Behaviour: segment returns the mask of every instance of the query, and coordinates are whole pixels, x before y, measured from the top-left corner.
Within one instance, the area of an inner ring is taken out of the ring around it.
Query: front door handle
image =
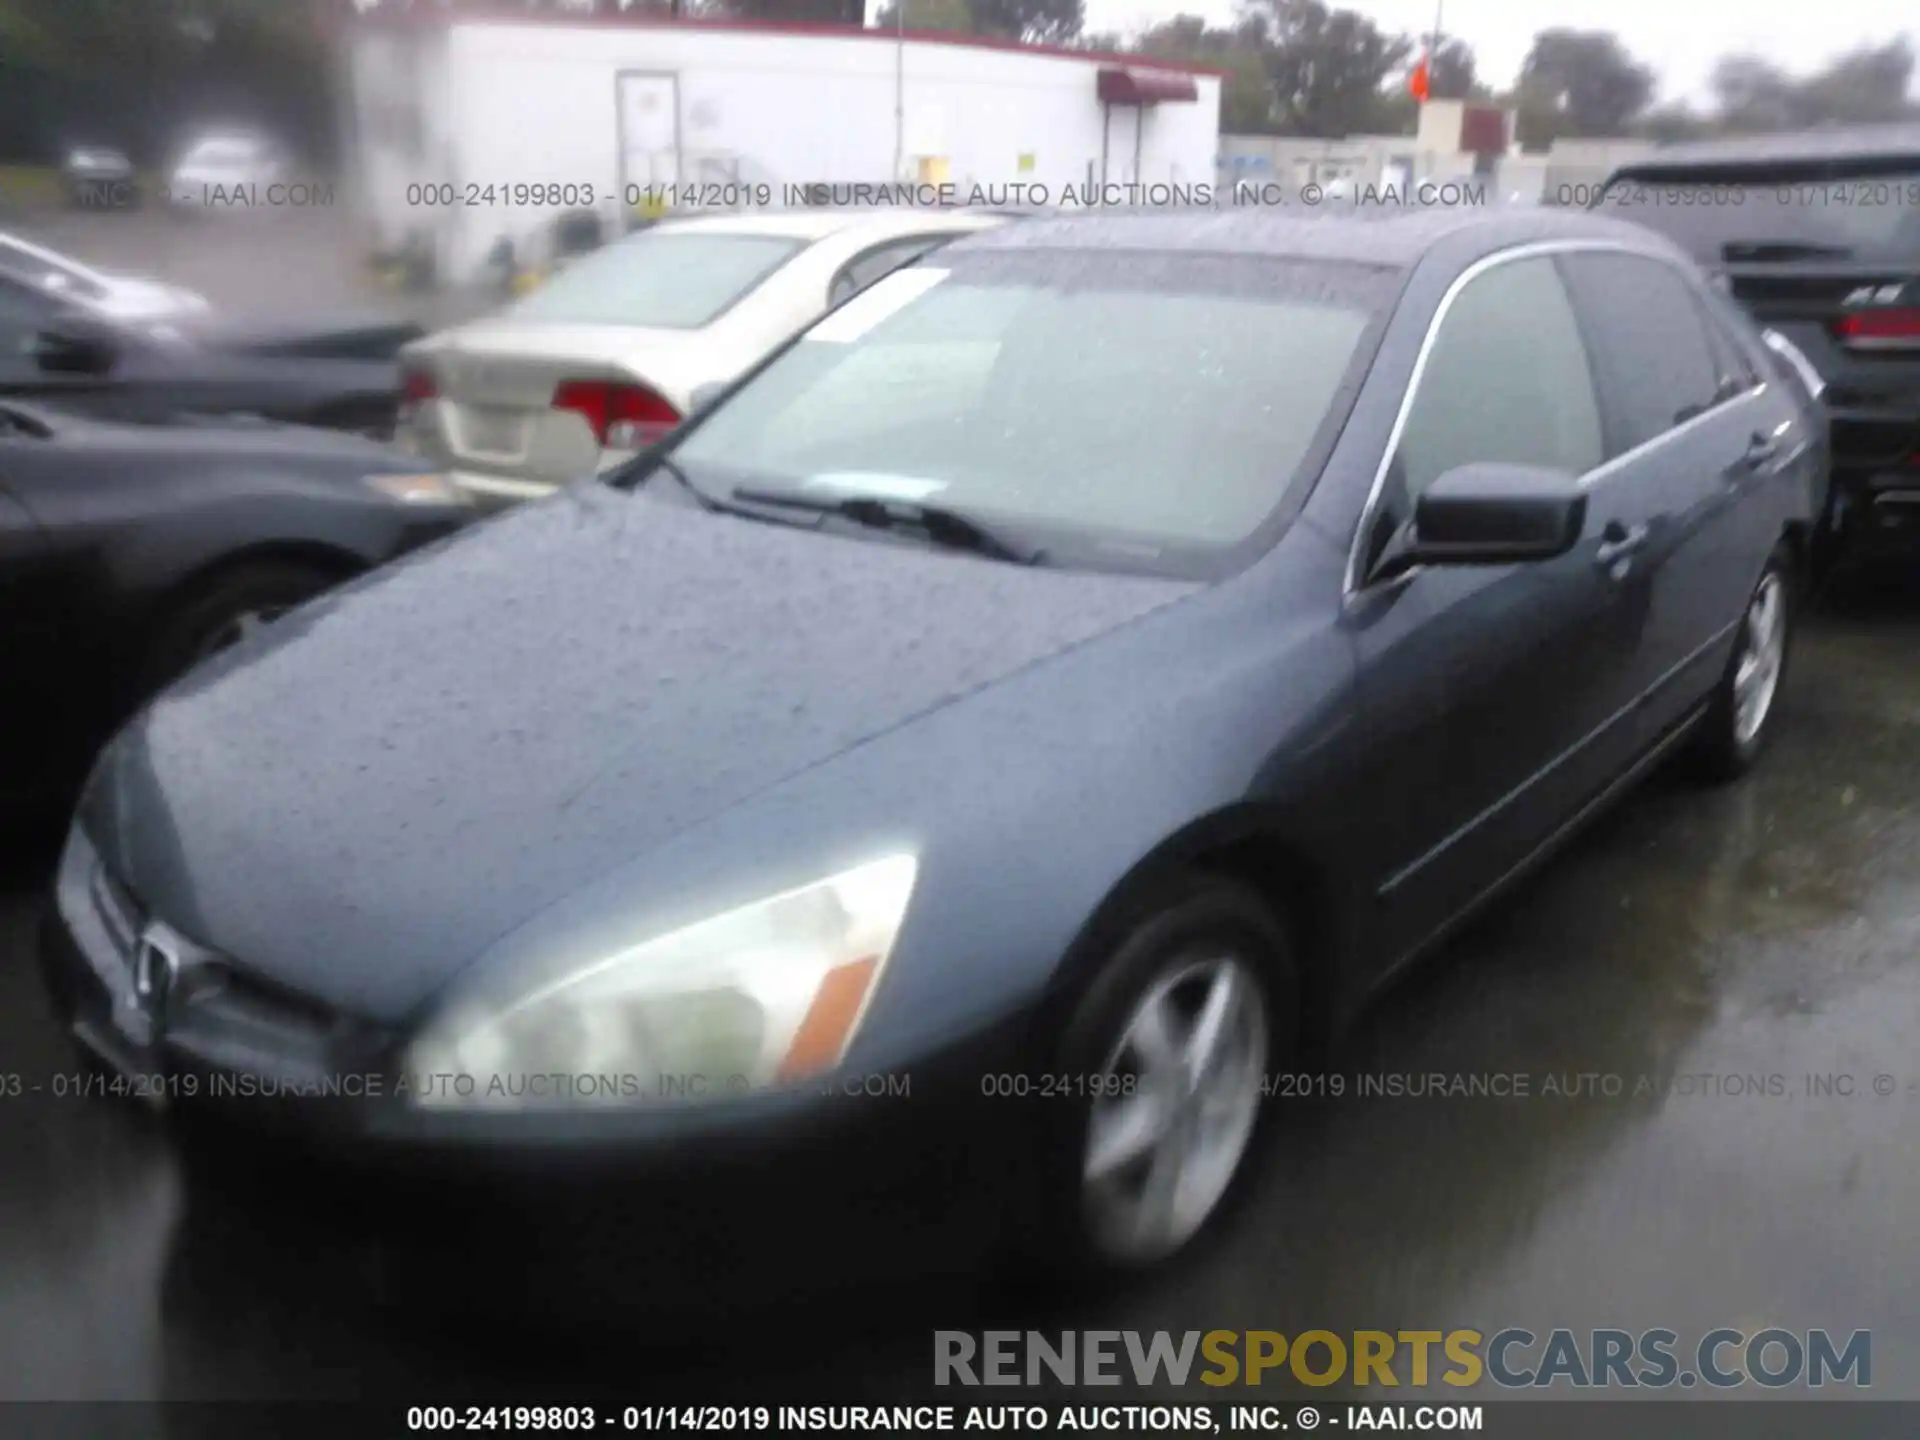
[[[1743,456],[1743,465],[1750,470],[1756,470],[1762,468],[1780,453],[1782,444],[1781,439],[1756,432],[1752,436]]]
[[[1624,572],[1624,562],[1644,547],[1649,537],[1649,526],[1643,523],[1627,527],[1614,520],[1602,532],[1601,543],[1595,552],[1595,561],[1602,569],[1616,569],[1616,579]]]

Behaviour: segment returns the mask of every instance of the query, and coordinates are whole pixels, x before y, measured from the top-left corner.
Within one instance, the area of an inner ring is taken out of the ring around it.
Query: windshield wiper
[[[730,497],[736,501],[838,516],[870,528],[920,534],[933,544],[1023,565],[1038,564],[1044,557],[1043,551],[1021,545],[959,511],[925,503],[866,496],[823,497],[789,490],[736,487]]]

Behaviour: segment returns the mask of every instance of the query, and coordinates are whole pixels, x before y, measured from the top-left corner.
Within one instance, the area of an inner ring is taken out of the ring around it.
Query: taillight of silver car
[[[398,418],[402,425],[410,423],[416,415],[421,404],[438,397],[437,381],[431,370],[421,367],[409,367],[403,369],[401,377],[401,390]]]
[[[621,450],[640,450],[673,430],[682,418],[678,410],[657,392],[638,384],[589,379],[562,381],[556,388],[551,402],[553,409],[577,412],[585,419],[599,444],[606,448]]]

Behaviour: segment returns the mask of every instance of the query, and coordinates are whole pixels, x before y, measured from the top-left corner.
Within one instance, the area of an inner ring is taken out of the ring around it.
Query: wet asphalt
[[[28,1097],[0,1102],[0,1398],[304,1398],[426,1395],[508,1385],[560,1393],[613,1382],[714,1399],[742,1374],[832,1377],[878,1392],[925,1382],[933,1325],[1201,1329],[1671,1328],[1690,1338],[1716,1327],[1872,1330],[1876,1397],[1920,1399],[1920,1237],[1912,1221],[1920,1168],[1920,588],[1850,596],[1808,622],[1794,657],[1774,747],[1757,773],[1731,789],[1707,790],[1662,774],[1383,1000],[1335,1063],[1348,1095],[1287,1102],[1262,1178],[1213,1246],[1160,1280],[1102,1294],[976,1284],[825,1294],[771,1319],[745,1309],[663,1346],[658,1329],[593,1318],[563,1337],[513,1322],[510,1302],[467,1324],[389,1291],[374,1261],[283,1237],[275,1212],[226,1208],[202,1225],[164,1132],[130,1104]],[[30,958],[43,855],[18,862],[0,887],[0,1070],[40,1082],[72,1061],[44,1006]],[[1358,1096],[1360,1076],[1527,1076],[1526,1098]],[[508,1297],[515,1283],[510,1238],[474,1266]]]

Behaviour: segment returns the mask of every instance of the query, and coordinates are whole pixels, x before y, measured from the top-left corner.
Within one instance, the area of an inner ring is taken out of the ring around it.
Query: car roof
[[[1909,122],[1866,126],[1836,126],[1662,146],[1645,156],[1616,168],[1615,175],[1637,175],[1703,167],[1815,163],[1827,160],[1897,159],[1920,160],[1920,124]]]
[[[1002,217],[967,209],[906,206],[855,210],[830,209],[762,210],[663,219],[655,228],[697,233],[777,236],[815,241],[848,232],[869,232],[876,238],[933,232],[963,233],[996,225]]]
[[[1586,211],[1562,207],[1404,206],[1371,202],[1305,206],[1057,212],[954,241],[942,253],[1031,249],[1122,251],[1235,255],[1266,258],[1341,261],[1391,268],[1409,268],[1442,244],[1465,261],[1523,244],[1585,238],[1611,241],[1662,254],[1678,254],[1670,244],[1643,227]]]

